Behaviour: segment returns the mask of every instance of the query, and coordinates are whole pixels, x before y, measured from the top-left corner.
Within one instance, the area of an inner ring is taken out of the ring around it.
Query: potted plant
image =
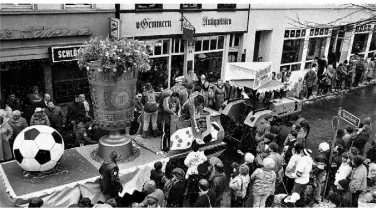
[[[145,46],[136,40],[123,38],[118,40],[114,40],[109,38],[104,39],[95,37],[84,43],[78,55],[78,63],[81,68],[85,68],[88,73],[88,78],[90,85],[94,114],[94,119],[99,123],[99,127],[106,130],[110,130],[110,136],[101,138],[98,153],[104,157],[109,155],[115,148],[104,148],[107,147],[114,147],[114,142],[118,142],[121,145],[125,145],[126,140],[119,136],[119,130],[123,129],[127,129],[129,120],[130,122],[133,118],[134,105],[133,101],[136,94],[136,85],[138,72],[142,72],[150,70],[148,53]],[[132,146],[128,145],[126,149],[116,149],[121,156],[127,157],[128,152],[132,152]]]

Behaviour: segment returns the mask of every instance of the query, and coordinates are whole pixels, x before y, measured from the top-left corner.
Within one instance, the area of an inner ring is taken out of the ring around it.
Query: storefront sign
[[[110,37],[115,39],[119,39],[121,36],[121,20],[120,20],[116,18],[110,18]]]
[[[142,21],[138,22],[136,22],[136,28],[139,29],[156,28],[164,28],[171,27],[172,25],[171,21],[167,20],[159,21],[154,21],[149,19],[151,18],[144,18]]]
[[[232,24],[232,20],[228,18],[215,18],[203,17],[202,24],[204,26],[210,26],[212,25],[216,27],[216,26],[221,25],[230,25]]]
[[[79,52],[80,46],[67,46],[63,47],[51,47],[52,62],[54,63],[68,61],[73,61],[77,60],[77,56]]]
[[[43,28],[30,28],[26,29],[10,29],[0,30],[0,39],[2,40],[23,39],[46,38],[58,37],[73,36],[88,36],[92,34],[92,30],[89,28],[53,28],[49,29]]]
[[[340,110],[339,114],[342,119],[355,126],[355,127],[359,127],[360,123],[360,119],[354,115],[350,113],[349,112],[344,110]]]

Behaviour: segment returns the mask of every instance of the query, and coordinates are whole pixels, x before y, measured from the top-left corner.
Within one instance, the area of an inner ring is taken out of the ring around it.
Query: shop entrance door
[[[265,62],[270,61],[270,54],[271,48],[272,34],[273,30],[263,30],[259,31],[256,31],[255,35],[254,54],[253,60],[255,63],[258,59],[258,57],[262,57],[264,63]]]

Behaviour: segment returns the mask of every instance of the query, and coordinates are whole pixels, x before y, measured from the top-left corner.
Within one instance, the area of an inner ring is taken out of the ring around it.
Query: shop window
[[[183,76],[183,69],[184,59],[184,55],[172,55],[171,58],[172,58],[171,63],[171,85],[169,86],[173,86],[175,83],[175,78],[180,77],[178,76]]]
[[[87,8],[88,9],[93,8],[93,5],[91,4],[82,4],[76,3],[78,4],[74,3],[70,3],[68,4],[64,4],[64,8],[67,9],[83,9]]]
[[[364,34],[355,34],[354,36],[354,40],[351,53],[354,54],[358,53],[362,53],[365,52],[367,44],[368,36],[370,34],[366,33],[362,33]]]
[[[196,38],[195,41],[195,52],[202,51],[202,39],[200,38]]]
[[[143,44],[144,44],[150,57],[164,55],[168,55],[169,53],[170,44],[170,40],[165,39],[163,40],[157,40],[139,41]]]
[[[205,51],[209,50],[209,37],[203,37],[203,51]]]
[[[297,63],[299,64],[295,64],[291,65],[291,71],[299,71],[301,66],[301,63]]]
[[[217,48],[217,36],[214,36],[210,37],[210,50],[216,50]]]
[[[229,45],[230,49],[237,49],[239,48],[240,40],[242,36],[242,34],[231,34],[230,37]]]
[[[223,49],[224,47],[224,36],[219,36],[218,39],[218,45],[217,49]]]
[[[3,3],[1,4],[0,5],[2,10],[9,10],[7,9],[12,10],[33,10],[34,8],[34,4],[17,4],[7,3]]]
[[[184,44],[182,39],[178,37],[172,39],[173,41],[172,49],[172,53],[183,53],[184,51]]]
[[[137,87],[139,91],[143,85],[144,86],[147,82],[151,83],[155,91],[161,91],[159,90],[161,87],[165,89],[168,87],[168,61],[169,57],[159,57],[157,58],[150,58],[150,62],[151,70],[150,70],[146,72],[141,72],[138,74],[138,78]]]
[[[223,52],[221,51],[219,52],[213,52],[201,54],[195,54],[194,62],[195,66],[195,73],[199,76],[203,74],[204,74],[209,82],[216,82],[219,78],[220,80],[222,61],[222,56]]]
[[[163,9],[163,4],[135,4],[135,8],[138,9],[142,10],[157,9]]]
[[[181,9],[190,10],[200,10],[202,8],[202,4],[180,4]]]
[[[376,49],[376,32],[374,32],[372,36],[372,39],[370,44],[369,51],[375,51]]]
[[[284,40],[282,56],[281,62],[282,64],[289,63],[297,62],[301,62],[302,58],[303,49],[304,43],[304,39],[294,39],[290,40]]]
[[[217,8],[220,10],[235,10],[236,8],[236,4],[217,4]]]
[[[324,55],[325,54],[326,40],[328,38],[310,38],[309,41],[308,46],[308,50],[306,58],[306,60],[314,60],[315,57],[320,57]]]
[[[67,62],[65,63],[59,63],[52,66],[52,74],[53,86],[54,98],[57,103],[64,103],[73,101],[75,94],[85,94],[88,101],[90,99],[89,92],[89,84],[87,78],[87,74],[85,70],[80,70],[76,62]]]

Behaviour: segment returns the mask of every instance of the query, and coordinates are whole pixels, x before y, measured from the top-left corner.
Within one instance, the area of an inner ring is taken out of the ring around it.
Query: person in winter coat
[[[92,120],[90,117],[85,117],[77,124],[77,128],[75,132],[76,139],[78,143],[80,146],[84,146],[86,142],[86,144],[96,144],[97,142],[92,140],[89,136],[88,133],[88,129]]]
[[[370,59],[368,64],[367,79],[367,84],[371,84],[370,83],[372,79],[376,79],[376,60],[374,56],[371,61]]]
[[[143,94],[142,98],[142,102],[144,106],[143,119],[143,130],[142,137],[145,138],[147,137],[147,134],[149,127],[150,120],[152,123],[153,137],[157,137],[157,121],[158,107],[156,98],[156,94],[153,89],[151,84],[147,82],[145,86],[146,90]]]
[[[198,166],[206,161],[207,161],[207,157],[205,156],[204,152],[199,150],[199,145],[195,142],[194,142],[191,147],[193,151],[188,154],[184,161],[184,163],[188,169],[186,174],[186,178],[187,180],[190,175],[198,174]]]
[[[176,83],[171,89],[173,93],[176,92],[179,94],[179,98],[181,106],[187,101],[188,97],[188,93],[187,89],[183,86],[184,77],[182,76],[180,77],[178,77],[175,79]]]
[[[163,179],[165,176],[164,172],[162,170],[162,163],[159,161],[154,164],[154,169],[151,170],[150,176],[150,180],[151,180],[155,181],[156,187],[157,189],[161,189],[162,190],[164,186],[164,182]]]
[[[244,162],[243,164],[248,166],[249,170],[249,175],[251,175],[256,169],[257,168],[255,162],[255,157],[252,153],[248,152],[244,154],[242,151],[238,150],[237,153],[243,156],[244,156]]]
[[[213,106],[214,92],[212,88],[211,86],[210,88],[209,82],[206,81],[203,85],[202,88],[201,94],[203,95],[204,99],[204,107],[211,107]]]
[[[154,199],[159,207],[163,207],[164,203],[164,196],[165,198],[163,191],[160,189],[156,189],[156,185],[154,181],[153,180],[149,180],[145,182],[143,186],[143,191],[145,192],[146,196],[142,202],[140,203],[135,203],[134,202],[133,207],[147,207],[150,203],[147,202],[151,199]]]
[[[169,151],[170,145],[170,140],[171,132],[170,134],[171,120],[171,116],[175,115],[178,116],[180,111],[180,106],[179,95],[176,91],[169,96],[163,99],[163,107],[164,111],[163,112],[164,130],[163,145],[162,149],[166,152]]]
[[[215,173],[215,174],[210,182],[210,187],[215,191],[216,195],[216,199],[215,204],[211,205],[214,207],[220,207],[220,204],[223,198],[223,195],[226,188],[226,180],[227,180],[226,176],[224,172],[224,166],[222,163],[218,163],[214,165]]]
[[[347,126],[345,130],[344,128],[345,135],[344,133],[343,140],[345,144],[344,148],[346,149],[344,150],[348,150],[351,145],[351,141],[353,132],[353,127],[349,126]]]
[[[50,122],[47,115],[45,113],[41,108],[37,108],[36,107],[35,112],[31,118],[30,122],[30,126],[35,125],[43,125],[50,126]]]
[[[283,170],[282,168],[284,163],[284,159],[283,158],[278,152],[279,147],[278,146],[276,143],[273,142],[268,145],[268,150],[269,154],[267,157],[267,158],[271,158],[275,161],[274,162],[275,165],[273,170],[274,170],[276,174],[276,178],[279,179],[281,178],[281,174]]]
[[[211,182],[216,173],[215,169],[215,165],[219,163],[223,164],[222,163],[222,162],[219,158],[215,157],[212,157],[208,160],[210,161],[206,161],[209,163],[208,172],[209,170],[209,175],[208,180]]]
[[[333,194],[329,197],[331,200],[336,206],[337,207],[352,207],[352,194],[349,189],[349,184],[350,184],[349,180],[345,179],[341,179],[343,180],[340,180]]]
[[[225,85],[224,87],[223,82],[222,80],[218,80],[217,84],[214,88],[214,92],[215,98],[214,97],[215,103],[214,109],[216,110],[219,110],[222,106],[225,100],[226,94]]]
[[[267,199],[270,195],[274,195],[275,189],[276,175],[274,171],[275,163],[273,159],[271,158],[265,158],[263,161],[263,168],[259,168],[255,170],[255,172],[251,175],[250,180],[252,184],[250,187],[250,189],[249,193],[253,193],[254,204],[253,202],[253,207],[265,207],[265,204]]]
[[[330,148],[329,144],[326,142],[324,142],[319,145],[318,152],[318,154],[314,159],[315,174],[314,172],[315,178],[314,182],[315,184],[315,191],[314,189],[315,194],[315,198],[316,202],[320,202],[321,200],[322,192],[322,188],[325,182],[326,178],[326,172],[328,168]]]
[[[0,116],[0,162],[6,161],[11,159],[12,157],[12,152],[11,147],[9,143],[10,139],[11,139],[13,134],[13,130],[7,122],[4,122],[4,118]]]
[[[233,170],[233,173],[229,183],[229,187],[231,190],[231,207],[243,207],[243,205],[247,196],[246,197],[248,187],[250,182],[249,169],[246,165],[241,165],[238,170]]]
[[[119,176],[119,169],[116,162],[118,156],[117,152],[113,151],[109,156],[109,158],[106,158],[102,164],[99,170],[100,176],[101,174],[100,181],[100,186],[101,192],[105,195],[106,199],[113,198],[117,197],[119,192],[120,194],[123,190],[123,189]]]
[[[332,89],[333,81],[336,74],[336,72],[332,65],[328,65],[327,69],[325,69],[323,80],[325,84],[324,93],[325,94],[327,94],[329,91],[331,94]]]
[[[173,177],[165,183],[164,188],[165,197],[166,201],[166,207],[183,207],[184,196],[185,188],[185,172],[180,168],[175,168],[172,172]]]
[[[193,89],[195,85],[198,81],[198,77],[197,77],[196,73],[193,72],[193,70],[188,70],[187,74],[184,76],[185,80],[184,86],[188,89],[189,94],[193,92]]]
[[[10,93],[8,99],[7,99],[5,104],[11,108],[13,109],[11,110],[20,110],[22,109],[22,105],[21,101],[17,98],[16,97],[15,93]]]
[[[340,129],[337,132],[335,144],[335,146],[340,146],[344,148],[346,147],[346,144],[343,139],[344,135],[345,135],[344,130]]]
[[[75,134],[77,128],[77,124],[85,117],[85,107],[83,103],[81,102],[80,101],[79,95],[75,95],[75,100],[72,102],[68,104],[68,106],[67,119],[66,117],[67,122],[71,123],[72,125],[72,133]]]
[[[352,78],[354,70],[353,64],[351,62],[349,65],[347,60],[345,60],[344,63],[345,69],[346,67],[345,83],[345,89],[351,89],[352,82]]]
[[[294,186],[292,190],[292,193],[297,193],[301,194],[301,193],[304,189],[305,185],[309,183],[310,179],[310,173],[312,170],[313,161],[311,157],[312,151],[309,149],[304,149],[302,153],[303,153],[302,156],[296,166],[296,168],[295,172],[290,175],[290,178],[294,178],[295,180]]]
[[[206,207],[204,208],[212,207],[214,206],[216,199],[216,194],[214,190],[209,188],[209,182],[205,179],[201,179],[199,182],[199,195],[193,207]]]
[[[15,139],[20,132],[27,127],[28,127],[28,125],[25,119],[21,117],[21,112],[17,110],[13,111],[13,116],[8,122],[10,126],[11,126],[13,130],[13,134],[12,139],[9,140],[9,142],[12,150],[13,147],[13,144]]]
[[[315,85],[317,82],[317,77],[316,70],[317,64],[315,63],[312,64],[312,69],[307,72],[304,77],[304,81],[307,88],[307,97],[305,98],[309,99],[309,98],[312,94],[313,89]]]
[[[345,77],[347,74],[346,68],[343,63],[340,63],[338,67],[336,69],[336,88],[339,92],[341,90],[343,82],[345,79]]]
[[[340,180],[347,179],[350,174],[351,174],[352,170],[352,166],[353,155],[350,153],[343,153],[342,156],[342,162],[340,166],[335,175],[335,178],[334,185],[337,186],[340,184],[338,183]]]
[[[298,163],[302,157],[303,145],[299,143],[296,143],[292,149],[291,148],[292,155],[289,160],[285,169],[285,182],[288,193],[289,194],[291,194],[294,184],[295,179],[293,177],[292,179],[292,174],[295,173],[296,169],[296,167]]]
[[[47,102],[47,107],[45,110],[45,112],[48,117],[52,127],[59,131],[61,131],[62,126],[63,127],[65,116],[62,110],[59,106],[55,106],[52,100],[51,100]]]
[[[354,81],[353,86],[356,87],[359,85],[362,78],[362,76],[365,70],[366,70],[365,68],[364,59],[360,59],[360,57],[356,57],[358,58],[358,60],[356,64],[355,72],[356,72],[355,76],[355,80]]]
[[[352,207],[358,207],[358,202],[359,196],[362,192],[366,190],[367,186],[367,168],[364,166],[363,161],[364,163],[364,159],[361,155],[356,155],[352,161],[352,165],[354,168],[351,173],[350,180],[350,185],[349,183],[350,190],[352,194]]]

